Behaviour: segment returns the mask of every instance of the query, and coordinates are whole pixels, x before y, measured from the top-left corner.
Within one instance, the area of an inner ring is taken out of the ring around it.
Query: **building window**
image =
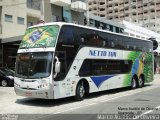
[[[33,22],[27,22],[27,27],[33,26]]]
[[[72,22],[72,19],[71,10],[70,10],[63,8],[63,19],[62,17],[63,22]]]
[[[24,25],[24,18],[20,17],[17,18],[17,23],[23,25]]]
[[[40,10],[41,2],[41,0],[27,0],[27,7],[35,10]]]
[[[5,14],[5,21],[8,22],[13,22],[13,17],[14,16],[10,15]]]

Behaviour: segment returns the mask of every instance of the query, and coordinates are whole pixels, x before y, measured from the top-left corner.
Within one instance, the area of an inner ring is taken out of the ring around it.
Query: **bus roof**
[[[75,26],[88,29],[99,31],[113,34],[127,37],[136,39],[146,41],[153,42],[151,40],[143,39],[130,36],[123,34],[113,32],[105,30],[98,29],[93,27],[85,26],[72,23],[60,22],[51,22],[47,23],[41,23],[27,28],[32,28],[37,27],[51,25],[59,25],[60,27],[64,25],[68,25]]]

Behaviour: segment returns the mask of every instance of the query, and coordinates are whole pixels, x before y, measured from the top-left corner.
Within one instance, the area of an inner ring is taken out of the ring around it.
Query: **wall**
[[[47,22],[52,22],[53,21],[52,12],[52,7],[50,6],[52,6],[50,2],[50,0],[43,0],[42,3],[43,7],[41,11],[44,11],[42,13],[44,17],[43,18],[44,21]]]
[[[80,24],[80,25],[84,25],[84,20],[85,16],[84,18],[84,13],[77,12],[75,11],[70,12],[72,13],[72,19],[73,23]]]
[[[57,17],[61,22],[62,20],[62,7],[52,4],[51,7],[52,5],[52,19],[53,17],[52,21],[57,21]]]
[[[23,35],[25,31],[26,27],[26,0],[6,0],[3,2],[2,13],[2,23],[3,27],[2,32],[2,38],[6,38],[16,36]],[[12,15],[13,16],[12,21],[13,22],[6,22],[5,19],[5,14],[10,15]],[[24,18],[24,24],[20,25],[22,24],[17,24],[17,17],[21,17]]]

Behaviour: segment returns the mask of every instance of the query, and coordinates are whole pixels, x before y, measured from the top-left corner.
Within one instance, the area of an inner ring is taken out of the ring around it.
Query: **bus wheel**
[[[75,99],[79,101],[82,100],[83,100],[85,93],[85,89],[83,83],[84,82],[79,82],[81,83],[78,83],[76,91],[76,94]]]
[[[139,81],[139,86],[140,88],[144,86],[144,77],[142,76],[140,76]]]
[[[131,83],[131,89],[135,89],[137,86],[137,81],[135,77],[133,77]]]

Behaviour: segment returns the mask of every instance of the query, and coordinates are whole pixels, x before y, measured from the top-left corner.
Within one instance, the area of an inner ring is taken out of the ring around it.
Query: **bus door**
[[[60,71],[54,79],[55,80],[54,89],[55,93],[54,94],[56,98],[66,97],[64,96],[66,96],[67,88],[68,88],[67,85],[66,80],[64,80],[66,76],[67,68],[67,58],[66,51],[57,51],[55,54],[56,58],[57,57],[61,64]]]
[[[58,78],[59,76],[58,80],[60,80],[64,78],[65,76],[66,70],[67,72],[67,62],[66,64],[67,60],[66,55],[66,51],[58,51],[57,50],[56,55],[61,63],[60,74],[59,72]]]

